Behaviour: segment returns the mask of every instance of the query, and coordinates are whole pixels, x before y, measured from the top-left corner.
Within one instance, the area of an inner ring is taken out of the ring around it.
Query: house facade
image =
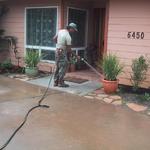
[[[82,56],[89,45],[93,45],[97,48],[95,52],[92,48],[89,55],[92,55],[92,61],[96,61],[102,57],[106,53],[110,52],[116,54],[117,56],[124,65],[125,66],[124,71],[120,76],[120,83],[122,84],[131,85],[130,79],[131,69],[132,60],[142,55],[150,57],[150,2],[147,0],[140,1],[142,0],[21,0],[23,1],[15,0],[4,0],[0,2],[0,4],[8,7],[9,11],[1,18],[0,23],[0,29],[5,29],[5,35],[9,35],[13,36],[17,38],[17,50],[18,54],[21,58],[19,64],[24,67],[24,57],[27,49],[34,49],[39,51],[39,54],[44,56],[41,61],[39,68],[42,70],[49,71],[50,66],[54,65],[55,48],[55,44],[53,43],[52,38],[56,33],[60,29],[65,27],[68,23],[73,22],[77,23],[79,32],[73,36],[73,50],[78,54]],[[150,88],[150,72],[149,70],[146,81],[141,85],[142,87]],[[13,63],[17,65],[18,61],[15,57],[13,50],[10,50],[10,57]]]

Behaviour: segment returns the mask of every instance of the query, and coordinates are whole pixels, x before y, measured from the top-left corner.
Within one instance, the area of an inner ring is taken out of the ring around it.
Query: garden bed
[[[39,78],[48,76],[49,73],[41,71],[40,70],[37,76],[29,76],[25,74],[25,68],[23,67],[15,66],[10,63],[12,62],[6,61],[5,62],[0,64],[0,74],[8,77],[11,78],[19,80],[26,81]]]
[[[135,103],[145,105],[149,107],[150,107],[150,89],[148,89],[140,88],[136,91],[133,90],[133,87],[130,86],[120,85],[119,88],[118,96],[119,94],[125,102],[129,102],[133,103],[131,102]]]
[[[15,66],[13,65],[9,66],[3,67],[0,66],[0,74],[14,73],[24,73],[24,68]]]

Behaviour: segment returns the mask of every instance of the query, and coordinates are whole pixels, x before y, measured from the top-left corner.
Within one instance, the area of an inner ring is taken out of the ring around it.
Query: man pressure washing
[[[66,73],[68,66],[68,60],[71,55],[72,51],[71,47],[72,43],[72,39],[70,35],[70,33],[77,32],[77,25],[75,23],[71,23],[65,28],[67,29],[63,29],[59,30],[59,32],[55,35],[53,39],[56,43],[56,70],[54,76],[54,86],[63,87],[69,87],[69,85],[65,84],[64,79],[64,77]]]

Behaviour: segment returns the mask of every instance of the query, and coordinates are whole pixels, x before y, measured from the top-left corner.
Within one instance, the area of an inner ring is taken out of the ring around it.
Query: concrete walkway
[[[51,105],[49,109],[38,109],[33,112],[30,116],[27,123],[14,138],[6,150],[150,150],[150,121],[149,117],[141,114],[136,113],[128,109],[121,106],[117,107],[112,105],[104,104],[99,101],[95,99],[88,99],[70,94],[64,93],[57,91],[50,90],[43,104]],[[16,128],[21,121],[28,110],[30,108],[38,102],[39,96],[44,92],[44,88],[38,86],[32,85],[27,83],[6,78],[0,76],[0,146],[4,143]]]
[[[54,81],[52,80],[50,87],[51,89],[56,90],[57,90],[69,93],[74,94],[81,96],[87,95],[87,94],[92,92],[101,87],[102,87],[101,83],[98,81],[88,81],[81,84],[70,82],[66,82],[69,86],[68,88],[64,88],[54,87],[53,85]],[[35,79],[28,81],[27,82],[32,84],[40,86],[47,87],[50,79],[50,76],[46,77]]]

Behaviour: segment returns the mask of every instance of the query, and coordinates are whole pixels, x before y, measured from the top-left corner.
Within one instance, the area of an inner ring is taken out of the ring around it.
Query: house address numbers
[[[127,34],[127,38],[130,39],[144,39],[144,35],[145,37],[144,32],[128,32]]]

